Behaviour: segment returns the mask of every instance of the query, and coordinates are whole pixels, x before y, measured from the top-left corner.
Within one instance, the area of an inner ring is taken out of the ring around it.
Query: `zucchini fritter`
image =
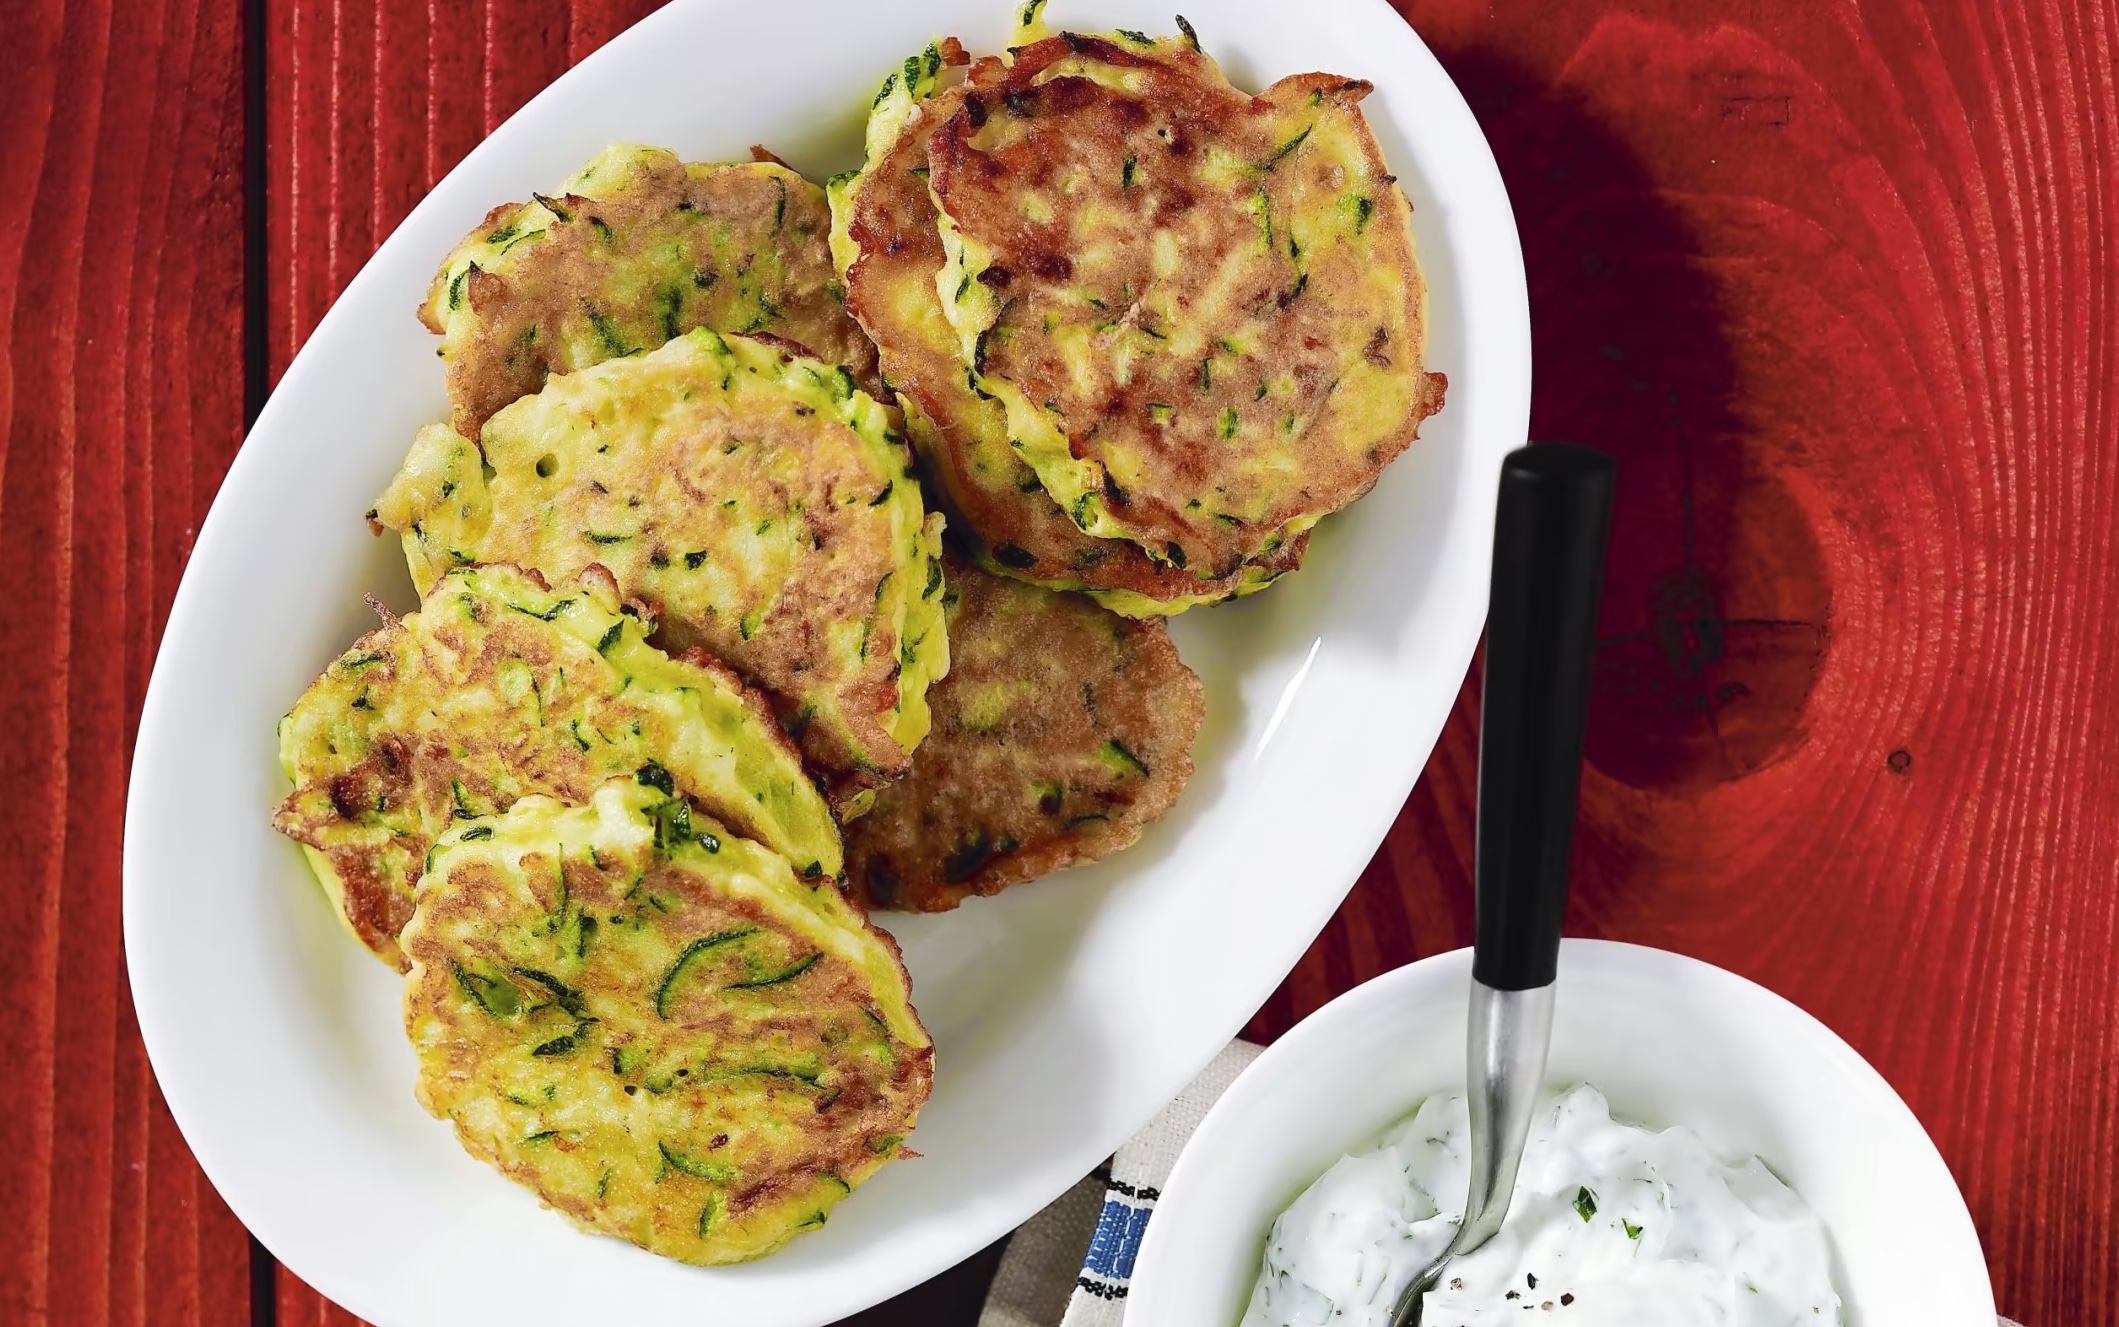
[[[1440,404],[1442,382],[1423,371],[1425,287],[1415,258],[1410,213],[1358,106],[1372,85],[1321,73],[1287,77],[1254,98],[1235,89],[1187,37],[1057,35],[973,68],[965,92],[930,140],[930,183],[946,255],[938,293],[978,392],[999,398],[1013,447],[1084,534],[1132,540],[1158,561],[1225,578],[1364,494]]]
[[[824,1222],[831,1207],[897,1155],[931,1086],[932,1046],[913,1010],[895,943],[864,921],[829,882],[798,882],[784,859],[693,812],[687,803],[629,777],[606,782],[583,807],[527,796],[501,816],[456,826],[437,844],[402,943],[409,959],[404,1020],[418,1058],[420,1103],[451,1123],[465,1148],[585,1227],[694,1264],[728,1263],[758,1257]]]
[[[879,792],[871,812],[845,827],[849,886],[871,906],[935,912],[1075,863],[1102,859],[1130,845],[1172,806],[1194,770],[1190,753],[1204,717],[1204,694],[1199,680],[1179,657],[1161,620],[1127,620],[1078,595],[1062,594],[994,575],[952,559],[945,564],[954,668],[931,693],[936,729],[914,756],[909,777]]]
[[[299,843],[351,931],[380,957],[402,968],[396,937],[411,914],[413,890],[430,846],[454,818],[492,815],[531,793],[582,801],[607,777],[644,769],[743,834],[787,856],[805,876],[837,876],[844,854],[829,811],[767,707],[729,671],[704,655],[673,659],[646,643],[647,625],[621,605],[608,574],[598,567],[554,591],[535,573],[501,565],[453,570],[429,591],[421,610],[364,635],[307,690],[280,724],[280,760],[294,787],[274,815],[274,828]]]
[[[1132,541],[1085,536],[1043,490],[1037,475],[1012,449],[1001,404],[973,390],[973,373],[935,290],[945,259],[927,179],[927,142],[935,127],[952,116],[969,89],[941,87],[947,62],[964,58],[953,38],[907,60],[879,94],[869,122],[867,165],[832,182],[833,253],[846,279],[847,307],[878,344],[884,378],[905,405],[909,433],[975,557],[993,570],[1056,589],[1088,589],[1110,608],[1135,616],[1168,614],[1262,588],[1298,562],[1306,536],[1297,534],[1278,550],[1226,577],[1211,578],[1152,559]]]
[[[675,652],[702,648],[761,686],[842,809],[859,805],[866,790],[900,774],[928,727],[926,688],[949,667],[939,599],[940,514],[928,515],[905,448],[883,407],[855,387],[848,372],[756,341],[699,328],[653,351],[560,376],[491,418],[479,449],[441,425],[424,429],[372,517],[401,534],[415,584],[423,587],[462,562],[508,562],[534,568],[557,582],[597,563],[613,573],[622,594],[658,607],[657,643]]]
[[[830,215],[820,188],[778,163],[688,164],[664,149],[617,144],[605,149],[553,196],[499,206],[451,253],[438,272],[419,317],[440,334],[456,431],[473,440],[492,413],[543,386],[544,377],[650,349],[702,325],[729,333],[768,334],[789,340],[873,386],[874,350],[839,305],[827,244]]]

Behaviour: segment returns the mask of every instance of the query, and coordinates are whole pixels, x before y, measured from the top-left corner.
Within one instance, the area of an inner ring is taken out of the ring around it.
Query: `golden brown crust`
[[[592,807],[567,808],[535,798],[444,841],[403,942],[410,960],[405,1021],[420,1059],[419,1100],[453,1125],[464,1147],[584,1226],[690,1262],[719,1263],[759,1256],[823,1220],[832,1205],[895,1155],[932,1086],[932,1045],[904,1005],[906,985],[892,945],[839,900],[829,884],[799,885],[782,862],[698,819],[673,827],[651,789],[626,779],[598,790]]]
[[[685,495],[690,501],[648,502],[661,518],[650,539],[622,555],[643,595],[658,583],[680,583],[687,554],[706,550],[720,575],[747,582],[745,596],[767,606],[756,619],[683,611],[694,605],[655,600],[659,621],[654,640],[672,652],[737,675],[718,660],[727,660],[772,698],[776,725],[792,728],[805,758],[837,787],[867,788],[903,772],[907,758],[885,726],[899,706],[898,641],[893,623],[877,621],[866,653],[842,657],[828,636],[835,627],[877,618],[877,587],[900,567],[892,523],[874,503],[893,481],[870,463],[852,429],[790,402],[783,410],[704,410],[664,433],[628,480],[636,493]],[[726,550],[753,532],[762,512],[800,527],[787,568],[746,567]],[[584,485],[571,486],[557,502],[563,525],[584,530],[608,528],[617,504]],[[551,556],[530,529],[536,518],[525,511],[517,547],[526,557]],[[804,699],[829,701],[835,722],[812,722]],[[738,510],[751,519],[739,529],[725,518]],[[736,494],[747,495],[735,508],[724,505]],[[621,481],[606,474],[615,492]]]
[[[582,801],[607,778],[652,764],[669,767],[675,786],[760,840],[786,844],[827,875],[837,870],[837,836],[793,746],[765,702],[726,666],[701,654],[673,661],[641,646],[642,624],[616,615],[607,572],[592,567],[571,590],[545,591],[542,577],[513,567],[472,567],[451,574],[444,599],[364,636],[314,683],[284,722],[281,757],[294,786],[273,816],[275,830],[325,857],[335,877],[335,902],[358,938],[386,962],[404,966],[395,938],[412,914],[413,891],[434,840],[456,818],[498,813],[531,793]],[[569,634],[541,612],[611,623],[610,650],[664,674],[622,674],[595,644]],[[552,596],[516,607],[534,591]]]
[[[1424,287],[1412,249],[1409,216],[1357,105],[1372,85],[1321,73],[1288,77],[1255,98],[1233,89],[1204,55],[1175,41],[1141,54],[1102,38],[1067,35],[1030,44],[967,93],[930,141],[931,193],[982,261],[976,279],[992,292],[999,316],[978,343],[987,384],[1011,383],[1056,428],[1051,461],[1033,460],[1047,487],[1090,533],[1123,535],[1177,564],[1222,577],[1277,546],[1285,534],[1364,495],[1441,401],[1424,370]]]
[[[853,198],[848,230],[861,251],[846,275],[847,307],[878,345],[883,379],[910,401],[907,424],[933,491],[948,505],[954,531],[974,537],[994,564],[1028,579],[1133,593],[1157,601],[1234,593],[1240,576],[1210,580],[1152,560],[1127,540],[1093,538],[1082,533],[1044,492],[1036,476],[1007,445],[998,406],[972,393],[933,289],[944,259],[926,179],[928,136],[954,113],[970,84],[938,93],[918,109],[910,126],[871,168]]]
[[[935,912],[1073,864],[1106,858],[1131,844],[1172,806],[1193,772],[1190,751],[1204,717],[1204,693],[1198,679],[1179,657],[1162,621],[1124,619],[1080,596],[1042,590],[952,559],[946,561],[953,661],[951,674],[930,692],[935,724],[905,779],[879,792],[871,812],[845,827],[849,887],[869,906]]]
[[[688,167],[670,152],[642,151],[623,183],[592,198],[576,195],[496,208],[465,242],[485,241],[512,220],[546,229],[495,258],[473,260],[459,291],[449,291],[448,266],[421,316],[432,330],[448,333],[446,377],[457,431],[475,440],[486,419],[508,403],[539,390],[549,374],[573,372],[605,358],[653,347],[695,327],[778,335],[876,386],[874,349],[839,305],[828,247],[829,211],[820,188],[776,162]]]
[[[838,371],[748,339],[700,330],[651,351],[554,380],[489,420],[480,449],[438,425],[422,431],[397,479],[375,505],[376,519],[403,534],[415,581],[429,581],[459,558],[516,563],[563,579],[593,561],[607,566],[624,593],[654,605],[657,643],[673,652],[702,649],[735,667],[768,696],[839,804],[903,771],[909,747],[923,734],[921,646],[939,614],[926,595],[934,556],[923,498],[888,412],[849,388]]]
[[[873,1138],[910,1129],[912,1117],[931,1092],[933,1048],[900,1047],[887,1076],[877,1082],[853,1078],[831,1085],[837,1093],[826,1108],[809,1108],[789,1118],[798,1147],[782,1148],[729,1196],[728,1213],[733,1218],[766,1203],[817,1173],[856,1174],[874,1168]],[[775,920],[757,907],[715,897],[686,874],[659,863],[639,877],[614,882],[581,861],[569,859],[565,865],[567,886],[581,907],[612,917],[640,911],[624,897],[633,887],[677,903],[665,928],[687,940],[745,929],[770,930]],[[439,902],[431,925],[412,935],[407,957],[424,969],[425,980],[414,996],[415,1007],[469,1015],[449,968],[485,960],[504,968],[509,958],[475,933],[496,931],[508,916],[474,887]],[[788,1014],[819,1008],[862,1008],[872,1000],[866,976],[851,964],[827,956],[798,977],[800,1002]],[[429,1077],[460,1082],[472,1077],[491,1047],[468,1038],[442,1046]],[[490,1138],[458,1130],[465,1149],[533,1189],[542,1189],[543,1169],[495,1149]],[[546,1201],[586,1225],[608,1227],[599,1206],[585,1195],[546,1191]],[[728,1017],[694,999],[673,1003],[670,1018],[695,1030],[713,1030]],[[737,1137],[712,1152],[717,1161],[740,1165],[761,1140]],[[569,988],[588,998],[608,993],[638,1004],[643,993],[636,989],[610,990],[591,980],[577,980]],[[705,971],[694,991],[712,988],[716,973]],[[795,1018],[784,1015],[777,1030],[785,1038]],[[692,1202],[681,1217],[696,1222],[699,1206]],[[451,930],[463,940],[447,944],[436,937]],[[724,976],[731,981],[742,978],[740,963]]]

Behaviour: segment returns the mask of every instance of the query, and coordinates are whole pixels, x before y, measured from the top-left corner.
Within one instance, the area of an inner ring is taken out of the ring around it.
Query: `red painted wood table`
[[[1954,1168],[1986,1244],[2001,1309],[2037,1327],[2119,1322],[2119,355],[2119,8],[2104,0],[1419,0],[1402,7],[1471,99],[1500,159],[1522,226],[1536,331],[1535,432],[1614,450],[1623,475],[1584,788],[1571,930],[1668,946],[1721,963],[1788,995],[1845,1035],[1906,1097]],[[134,1028],[118,932],[119,836],[131,733],[168,602],[199,521],[254,409],[335,294],[432,181],[528,96],[643,13],[647,0],[10,0],[0,11],[0,557],[14,606],[0,621],[0,1077],[1,1323],[330,1323],[347,1319],[259,1256],[192,1162],[159,1099]],[[1419,787],[1343,910],[1252,1025],[1268,1038],[1351,983],[1467,940],[1477,678],[1472,679]],[[865,1322],[970,1322],[977,1267]]]

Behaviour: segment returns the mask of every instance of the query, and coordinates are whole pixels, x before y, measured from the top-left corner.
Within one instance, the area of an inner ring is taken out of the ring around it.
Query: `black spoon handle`
[[[1495,990],[1524,990],[1550,985],[1555,976],[1578,792],[1593,646],[1612,499],[1614,467],[1606,454],[1573,444],[1547,443],[1517,450],[1504,459],[1500,481],[1483,686],[1477,817],[1474,978]]]

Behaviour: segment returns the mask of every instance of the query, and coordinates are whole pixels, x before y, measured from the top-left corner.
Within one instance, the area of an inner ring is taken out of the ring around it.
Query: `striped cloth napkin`
[[[1138,1135],[1121,1147],[1115,1156],[1016,1231],[1002,1257],[978,1327],[1123,1327],[1127,1289],[1142,1236],[1178,1155],[1211,1106],[1262,1049],[1239,1040],[1227,1047],[1183,1093]],[[1996,1327],[2018,1327],[2003,1317]]]

